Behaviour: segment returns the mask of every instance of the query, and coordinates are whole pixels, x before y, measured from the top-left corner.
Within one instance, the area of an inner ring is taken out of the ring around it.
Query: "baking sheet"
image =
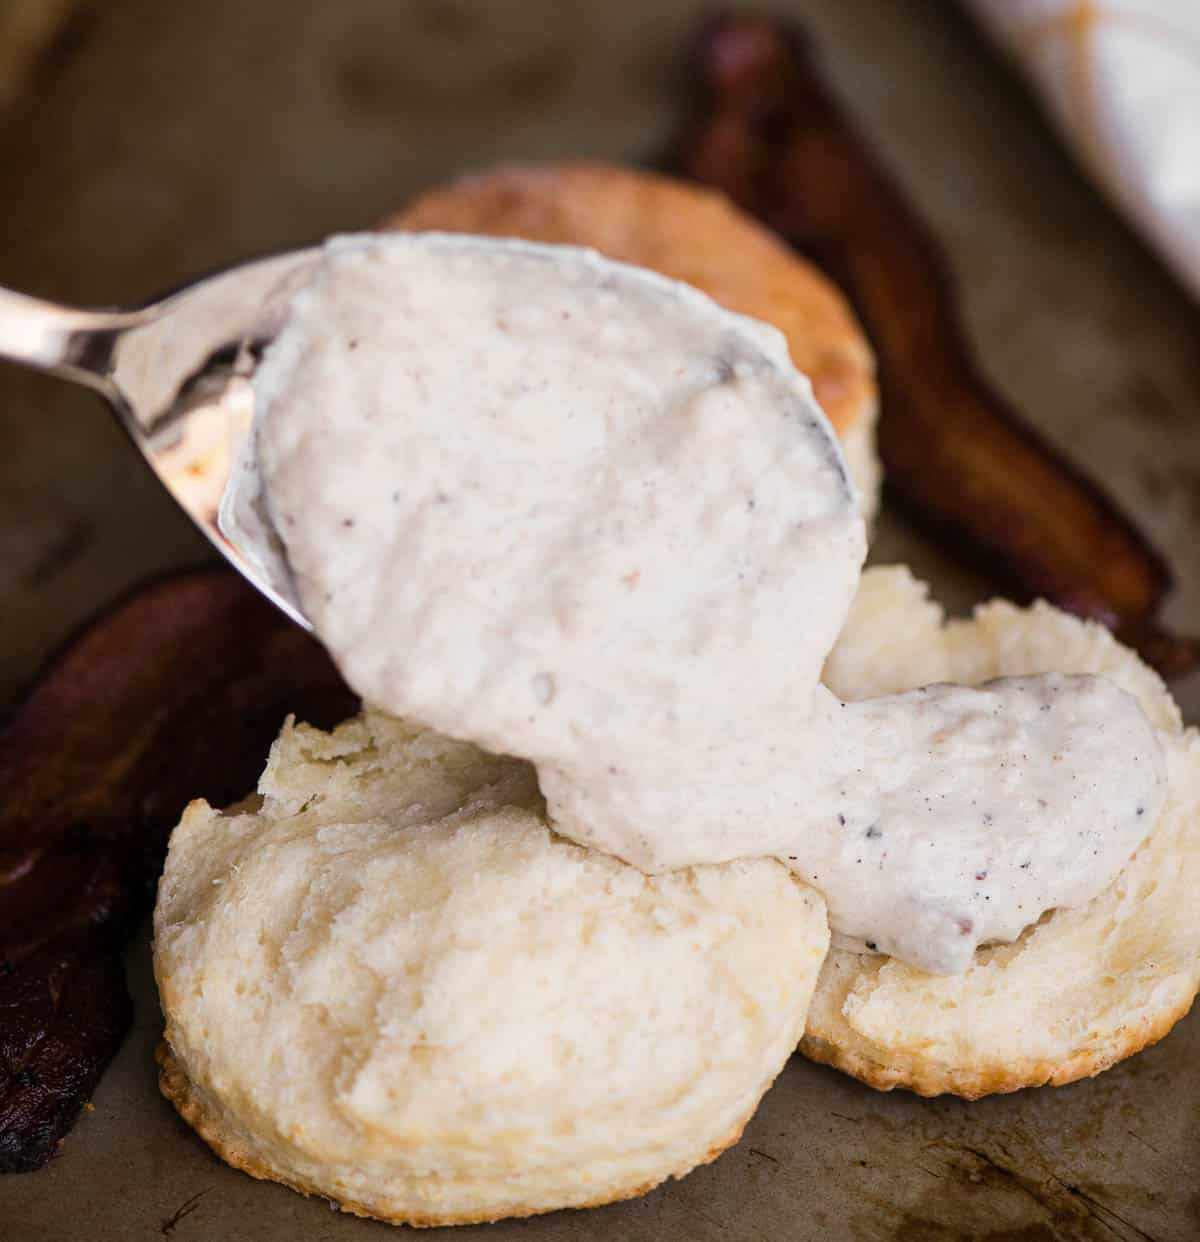
[[[136,300],[210,265],[371,222],[428,181],[492,159],[581,155],[643,158],[662,148],[683,106],[677,68],[688,25],[707,5],[686,0],[571,5],[558,0],[346,0],[336,5],[277,0],[109,0],[48,60],[31,96],[0,132],[0,283],[88,303]],[[849,103],[933,225],[964,288],[966,317],[987,369],[1057,443],[1098,472],[1171,553],[1181,582],[1169,614],[1178,625],[1200,622],[1200,369],[1196,311],[1073,168],[1014,79],[952,5],[895,0],[807,0],[784,7],[807,18]],[[1193,1014],[1163,1044],[1089,1083],[970,1103],[876,1094],[835,1073],[794,1059],[737,1145],[714,1165],[631,1204],[476,1229],[470,1236],[491,1239],[767,1240],[846,1239],[1193,1239],[1200,1236],[1200,1019]],[[207,549],[145,475],[115,428],[87,395],[7,369],[0,376],[0,703],[78,618],[155,568],[200,560]],[[0,1239],[45,1240],[351,1239],[389,1236],[384,1226],[352,1219],[221,1166],[157,1096],[151,1056],[159,1025],[143,934],[130,952],[138,1025],[59,1157],[40,1173],[0,1178]],[[911,561],[955,610],[967,607],[985,588],[885,515],[874,556]],[[1179,687],[1190,718],[1200,717],[1200,680]]]

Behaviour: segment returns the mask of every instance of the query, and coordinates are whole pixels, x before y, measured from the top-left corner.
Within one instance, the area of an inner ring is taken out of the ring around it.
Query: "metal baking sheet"
[[[86,303],[139,299],[208,266],[372,222],[417,186],[493,159],[586,155],[645,159],[663,146],[684,105],[679,55],[702,2],[614,0],[594,6],[553,0],[255,0],[81,0],[79,17],[44,61],[24,102],[0,124],[0,283]],[[932,224],[962,285],[969,328],[986,368],[1052,439],[1102,476],[1170,552],[1180,580],[1170,617],[1178,624],[1200,617],[1200,373],[1196,310],[1078,174],[1016,82],[953,5],[919,0],[806,0],[785,7],[807,20],[849,105]],[[480,1240],[725,1242],[824,1239],[1190,1240],[1200,1237],[1200,1017],[1193,1015],[1159,1046],[1090,1082],[971,1103],[877,1094],[831,1071],[793,1059],[736,1147],[711,1166],[627,1205],[474,1229]],[[6,368],[0,377],[0,704],[79,618],[156,568],[201,560],[206,548],[144,474],[119,434],[88,396]],[[388,1227],[332,1213],[326,1204],[236,1174],[215,1160],[157,1095],[151,1054],[160,1025],[143,933],[130,950],[138,1023],[75,1131],[45,1171],[0,1178],[0,1239],[105,1242],[384,1238]],[[875,560],[908,559],[954,611],[969,607],[986,589],[886,514],[876,538]],[[1200,679],[1178,688],[1189,718],[1200,716]]]

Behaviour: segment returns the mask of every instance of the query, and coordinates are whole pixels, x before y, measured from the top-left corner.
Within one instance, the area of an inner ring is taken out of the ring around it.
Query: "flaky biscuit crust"
[[[949,1066],[923,1061],[918,1054],[906,1061],[881,1062],[869,1051],[849,1044],[845,1031],[833,1029],[823,1035],[808,1030],[799,1047],[807,1059],[836,1068],[875,1089],[887,1092],[899,1087],[928,1098],[949,1093],[968,1100],[1040,1086],[1063,1086],[1098,1074],[1161,1040],[1191,1009],[1194,997],[1125,1029],[1101,1046],[1080,1049],[1064,1059],[1047,1058],[1022,1062],[1005,1067],[974,1068],[968,1065]],[[853,958],[859,956],[832,950],[829,958]]]
[[[194,1087],[164,1038],[156,1048],[160,1091],[217,1156],[231,1166],[259,1180],[274,1181],[304,1195],[325,1198],[346,1213],[398,1225],[420,1228],[491,1223],[501,1219],[525,1218],[563,1209],[534,1204],[494,1213],[437,1215],[431,1214],[391,1214],[347,1198],[332,1200],[325,1191],[310,1182],[285,1177],[258,1158],[250,1148],[222,1126],[218,1115],[208,1112],[201,1095]],[[572,1204],[572,1210],[596,1207],[640,1197],[662,1183],[661,1179],[623,1190],[620,1194]],[[724,1140],[713,1146],[696,1167],[710,1163],[741,1139],[744,1121]]]

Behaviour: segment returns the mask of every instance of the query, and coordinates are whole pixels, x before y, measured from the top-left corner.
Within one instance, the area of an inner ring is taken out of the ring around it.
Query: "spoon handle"
[[[110,385],[112,346],[122,331],[148,318],[147,312],[93,311],[66,307],[0,288],[0,357],[34,369],[51,373],[108,392]]]

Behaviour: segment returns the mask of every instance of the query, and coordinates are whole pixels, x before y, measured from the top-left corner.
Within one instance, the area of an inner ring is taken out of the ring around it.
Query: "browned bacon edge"
[[[159,579],[124,598],[87,625],[54,656],[0,731],[0,1171],[35,1170],[51,1156],[119,1046],[132,1017],[120,956],[131,930],[148,907],[170,829],[188,799],[200,795],[224,805],[252,789],[270,744],[287,712],[328,726],[354,710],[355,702],[320,647],[227,569],[204,569]]]

